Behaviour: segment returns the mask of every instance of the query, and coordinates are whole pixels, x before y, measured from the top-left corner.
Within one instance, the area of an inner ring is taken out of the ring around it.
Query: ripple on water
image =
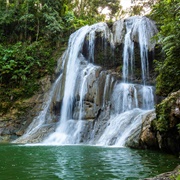
[[[172,170],[178,164],[178,160],[173,156],[156,152],[151,151],[137,150],[133,150],[126,148],[115,148],[92,146],[28,146],[6,145],[0,145],[0,179],[5,180],[14,180],[18,179],[23,180],[50,180],[48,179],[57,180],[61,179],[64,180],[90,180],[95,179],[102,180],[106,179],[111,180],[131,180],[142,179],[148,177],[153,176],[162,172]]]

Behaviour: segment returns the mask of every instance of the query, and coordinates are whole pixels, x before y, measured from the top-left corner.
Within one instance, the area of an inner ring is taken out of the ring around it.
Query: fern
[[[165,43],[172,40],[172,38],[175,38],[175,35],[173,34],[171,35],[170,35],[164,38],[165,39],[161,42]]]

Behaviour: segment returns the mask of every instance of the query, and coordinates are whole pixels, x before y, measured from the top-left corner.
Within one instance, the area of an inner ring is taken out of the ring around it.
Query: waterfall
[[[140,50],[141,64],[142,78],[142,82],[145,86],[146,84],[146,82],[149,77],[149,69],[148,54],[148,50],[152,50],[151,51],[154,49],[155,43],[152,39],[153,35],[157,33],[157,31],[156,27],[153,23],[152,21],[145,17],[139,17],[134,19],[134,17],[130,18],[131,22],[133,18],[134,24],[131,34],[131,38],[133,41],[137,41],[139,42]]]
[[[58,65],[57,71],[61,72],[59,76],[53,85],[48,97],[44,104],[43,110],[39,114],[34,120],[24,135],[15,142],[34,142],[29,136],[34,137],[38,137],[39,142],[46,144],[86,144],[103,145],[124,146],[127,139],[135,129],[142,125],[142,116],[150,110],[154,108],[154,87],[146,84],[149,77],[149,67],[148,52],[153,50],[155,43],[150,40],[156,32],[156,28],[154,23],[146,17],[135,16],[115,22],[111,30],[106,23],[99,23],[89,26],[84,26],[72,34],[69,39],[68,47],[61,59],[61,65]],[[96,65],[97,52],[96,39],[99,34],[101,39],[104,52],[104,56],[118,45],[122,44],[123,48],[122,76],[114,73],[113,70],[104,69],[100,65]],[[53,123],[56,127],[47,134],[42,135],[40,129],[51,123],[52,117],[56,117],[58,123]],[[136,61],[140,61],[141,67],[141,83],[133,83],[136,69]],[[53,113],[53,107],[56,101],[61,104],[58,110],[58,116]],[[135,59],[135,43],[139,45],[140,59]],[[31,135],[36,134],[36,136]]]
[[[115,114],[119,114],[128,110],[132,110],[132,109],[140,107],[138,105],[137,90],[134,84],[122,83],[120,83],[115,86],[114,91],[112,95],[112,104],[114,105],[115,109]]]
[[[130,132],[136,128],[137,128],[137,126],[141,124],[141,116],[146,112],[144,111],[139,109],[135,109],[133,110],[127,111],[123,113],[112,116],[107,127],[102,135],[98,141],[97,145],[110,145],[119,146],[123,146],[125,141],[127,137],[129,137]]]
[[[86,35],[89,35],[89,56],[88,60],[91,62],[95,58],[91,58],[94,57],[94,47],[93,43],[95,42],[95,32],[101,32],[105,39],[107,39],[111,41],[111,34],[106,24],[104,23],[99,23],[88,27],[90,26],[86,26],[82,28],[73,34],[71,36],[69,42],[68,50],[69,52],[69,58],[67,64],[66,76],[65,85],[64,96],[62,105],[61,116],[59,125],[56,130],[56,132],[51,134],[45,141],[45,143],[49,143],[50,142],[58,144],[67,143],[73,143],[77,142],[78,137],[76,136],[80,133],[79,131],[84,127],[82,127],[84,123],[83,123],[81,119],[83,115],[83,100],[85,95],[87,91],[87,86],[86,82],[91,73],[91,71],[98,69],[96,66],[92,65],[86,66],[82,73],[80,73],[80,60],[78,56],[81,52],[83,43]],[[81,87],[80,90],[79,94],[80,98],[79,105],[79,121],[74,123],[72,120],[73,118],[73,110],[75,94],[75,86],[78,82],[79,87]],[[81,74],[82,81],[76,80],[79,74]],[[71,121],[75,125],[71,126]]]
[[[75,89],[76,81],[79,70],[79,65],[80,61],[79,57],[79,53],[82,47],[82,44],[89,28],[87,25],[76,32],[75,33],[74,35],[70,37],[68,52],[69,57],[68,58],[67,66],[66,67],[66,71],[65,88],[63,101],[62,103],[61,118],[60,122],[61,124],[66,123],[66,120],[72,118],[72,113],[74,97],[74,93]]]
[[[126,33],[124,43],[123,60],[123,78],[124,82],[128,82],[128,81],[129,76],[132,80],[134,69],[134,43],[131,38],[131,32],[133,24],[133,20],[132,22],[127,21],[125,22],[126,24]]]
[[[80,96],[79,107],[80,108],[79,111],[79,118],[77,119],[81,120],[83,116],[83,114],[82,114],[84,109],[83,108],[83,103],[84,97],[87,92],[87,87],[88,89],[87,84],[87,79],[91,72],[94,70],[94,66],[91,64],[89,64],[83,71],[83,73],[81,77],[82,77],[82,82],[81,84],[79,96]]]
[[[88,58],[89,62],[95,63],[94,62],[94,51],[95,37],[95,31],[93,31],[89,33],[89,50],[88,48],[89,56]]]

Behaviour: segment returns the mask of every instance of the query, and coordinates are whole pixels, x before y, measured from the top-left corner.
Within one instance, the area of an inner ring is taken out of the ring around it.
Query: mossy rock
[[[157,116],[156,120],[154,123],[155,129],[161,132],[166,132],[172,128],[176,128],[179,126],[180,122],[180,90],[176,92],[171,94],[159,104],[156,106],[156,110]]]
[[[162,150],[170,153],[177,154],[180,152],[180,128],[179,130],[180,124],[180,90],[176,92],[171,94],[159,104],[156,107],[156,119],[152,122],[151,126],[154,133],[155,132],[157,140],[158,140],[159,148],[162,149]]]

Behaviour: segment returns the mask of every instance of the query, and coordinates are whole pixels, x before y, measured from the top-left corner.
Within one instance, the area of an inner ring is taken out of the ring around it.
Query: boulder
[[[151,125],[152,121],[156,118],[156,114],[155,111],[150,111],[143,115],[142,120],[142,125],[140,126],[136,129],[134,131],[128,139],[127,138],[126,146],[134,148],[149,149],[158,149],[158,141],[155,132],[152,131],[152,129]]]
[[[180,111],[180,91],[178,91],[173,93],[166,98],[159,104],[156,106],[156,110],[150,113],[146,117],[143,121],[139,140],[139,148],[155,149],[159,149],[165,151],[169,153],[177,154],[178,155],[180,151],[180,132],[178,128],[180,123],[180,119],[179,115]]]
[[[155,111],[153,111],[149,113],[144,120],[142,124],[142,127],[140,137],[140,147],[152,149],[157,149],[158,147],[158,143],[155,132],[152,131],[152,129],[151,125],[153,120],[155,120],[156,116],[156,115]]]
[[[174,171],[173,169],[173,171],[164,173],[152,178],[147,178],[143,180],[178,180],[180,177],[180,165],[176,167]]]
[[[168,152],[178,154],[180,151],[180,128],[179,130],[180,124],[180,89],[179,91],[172,93],[159,104],[156,107],[156,119],[153,121],[152,128],[156,131],[156,135],[158,140],[159,148]]]

